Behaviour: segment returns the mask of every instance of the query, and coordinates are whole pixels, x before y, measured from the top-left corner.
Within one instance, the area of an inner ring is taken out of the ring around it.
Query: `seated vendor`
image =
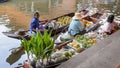
[[[30,32],[32,33],[36,33],[36,30],[38,30],[43,34],[44,27],[42,23],[40,23],[39,16],[40,18],[40,14],[37,12],[35,12],[34,17],[33,17],[31,22],[30,25]]]
[[[84,33],[83,32],[84,26],[83,28],[81,21],[80,23],[80,19],[82,19],[82,17],[80,13],[75,13],[74,17],[73,17],[68,29],[69,34],[72,36],[80,35]]]
[[[107,19],[107,21],[99,28],[98,33],[105,33],[109,35],[110,34],[114,32],[115,31],[115,27],[117,27],[117,25],[114,21],[114,15],[110,15]]]
[[[31,22],[30,25],[30,31],[31,33],[35,33],[37,29],[41,29],[39,27],[40,23],[39,19],[40,15],[38,12],[35,12],[34,17],[33,17]]]

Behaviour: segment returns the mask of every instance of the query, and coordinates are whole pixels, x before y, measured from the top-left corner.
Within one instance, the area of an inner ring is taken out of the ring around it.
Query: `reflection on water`
[[[10,0],[9,2],[2,5],[2,8],[0,5],[0,9],[3,11],[0,11],[1,12],[0,14],[2,13],[6,14],[10,17],[11,23],[8,25],[12,26],[16,26],[17,29],[16,30],[20,29],[19,28],[25,29],[29,29],[29,25],[31,20],[31,17],[33,17],[33,12],[35,11],[39,11],[41,16],[40,19],[40,20],[47,19],[48,19],[48,20],[62,15],[73,12],[76,10],[76,0],[33,0],[35,1],[31,0]],[[17,3],[18,2],[20,3]],[[22,25],[19,25],[20,24]]]
[[[20,59],[23,54],[25,53],[23,49],[19,50],[15,49],[13,50],[18,50],[13,52],[8,56],[10,57],[7,57],[6,62],[7,62],[11,65]]]
[[[109,11],[117,16],[120,15],[120,6],[119,8],[120,1],[118,0],[114,0],[114,1],[109,4],[110,3],[106,4],[101,5],[101,4],[96,7],[107,9],[105,10],[111,10]]]
[[[81,6],[86,6],[88,3],[100,10],[101,9],[109,10],[107,11],[110,13],[112,13],[116,15],[117,16],[119,16],[120,14],[120,6],[119,8],[120,1],[118,0],[85,0],[87,1],[82,0],[78,0],[78,2],[79,2]]]
[[[25,12],[29,15],[31,15],[33,12],[38,11],[39,11],[43,18],[45,18],[50,19],[64,14],[72,12],[76,10],[76,5],[75,7],[76,3],[76,0],[33,0],[35,1],[31,0],[20,0],[19,3],[14,3],[19,1],[17,0],[12,0],[10,4],[11,4],[19,10]]]
[[[2,67],[3,68],[14,68],[17,64],[22,62],[25,58],[25,55],[21,55],[25,52],[24,51],[20,51],[16,53],[12,54],[10,50],[12,48],[14,48],[19,47],[20,43],[21,45],[20,40],[18,40],[11,38],[6,37],[2,32],[7,32],[11,30],[11,29],[5,26],[9,24],[9,18],[8,20],[7,15],[2,15],[0,18],[0,51],[1,49],[0,54],[0,68]],[[12,65],[12,66],[9,65],[13,64]]]
[[[79,8],[80,10],[83,9],[89,5],[93,6],[99,9],[103,9],[103,8],[107,10],[107,12],[112,13],[119,17],[120,19],[120,6],[119,8],[120,1],[118,0],[10,0],[9,2],[2,4],[0,4],[0,15],[3,14],[7,14],[9,16],[10,20],[9,26],[14,26],[16,30],[21,29],[27,29],[29,28],[29,24],[33,14],[33,12],[38,11],[39,11],[41,15],[40,20],[45,19],[49,19],[57,17],[67,13],[73,12],[77,10],[77,7],[75,6],[79,5]],[[0,50],[0,67],[5,68],[14,68],[17,64],[23,62],[26,58],[26,54],[22,55],[23,53],[24,52],[20,52],[16,58],[16,55],[11,53],[9,50],[9,49],[19,47],[21,43],[20,44],[20,40],[16,40],[16,39],[9,38],[2,34],[2,32],[9,31],[11,30],[5,26],[9,24],[6,24],[0,20]],[[12,64],[11,66],[9,65]]]

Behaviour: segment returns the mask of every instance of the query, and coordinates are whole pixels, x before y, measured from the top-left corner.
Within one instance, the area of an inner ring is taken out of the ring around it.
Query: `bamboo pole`
[[[31,7],[31,12],[34,12],[34,2],[32,0]]]

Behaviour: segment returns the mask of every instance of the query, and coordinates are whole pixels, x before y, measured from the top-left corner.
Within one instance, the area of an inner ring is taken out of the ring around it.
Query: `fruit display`
[[[88,27],[90,26],[91,22],[87,21],[86,22],[85,26]]]
[[[70,24],[70,23],[72,19],[73,18],[68,16],[64,16],[59,18],[58,19],[55,23],[55,25],[59,24],[63,26],[63,25]]]
[[[109,36],[105,33],[99,33],[99,34],[96,32],[90,32],[85,34],[87,35],[85,36],[88,36],[93,39],[98,40],[96,41],[102,40],[107,37]],[[92,41],[90,42],[97,42],[93,40],[94,41],[89,40],[88,42]]]
[[[69,45],[75,48],[79,48],[80,47],[78,42],[76,41],[72,41],[74,42],[69,43]]]
[[[96,44],[96,40],[90,39],[86,41],[90,44],[94,44],[92,45]]]
[[[75,50],[73,49],[69,49],[68,53],[69,51],[69,54],[74,55],[75,54]]]
[[[80,48],[77,48],[76,51],[78,53],[79,53],[84,49]]]
[[[60,49],[62,50],[58,50],[51,55],[52,61],[53,59],[56,63],[65,61],[69,59],[73,56],[75,52],[73,50],[72,52],[70,48],[70,50]]]
[[[82,47],[84,48],[88,48],[95,44],[96,44],[96,40],[93,39],[85,35],[78,35],[74,38],[80,43],[81,43]]]
[[[64,53],[65,57],[69,58],[68,59],[72,57],[72,53],[71,53],[68,51],[67,51]]]
[[[83,49],[82,47],[81,49],[80,43],[76,41],[74,41],[68,44],[68,46],[69,46],[75,50],[75,52],[80,53]]]

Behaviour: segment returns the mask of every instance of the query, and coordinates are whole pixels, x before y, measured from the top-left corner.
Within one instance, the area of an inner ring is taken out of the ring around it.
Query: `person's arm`
[[[119,28],[119,24],[117,22],[113,22],[113,26],[112,30],[117,30]]]
[[[36,29],[34,28],[31,29],[34,31],[36,31]]]
[[[82,29],[85,29],[86,27],[87,20],[83,20],[85,21],[81,22],[82,26]]]

